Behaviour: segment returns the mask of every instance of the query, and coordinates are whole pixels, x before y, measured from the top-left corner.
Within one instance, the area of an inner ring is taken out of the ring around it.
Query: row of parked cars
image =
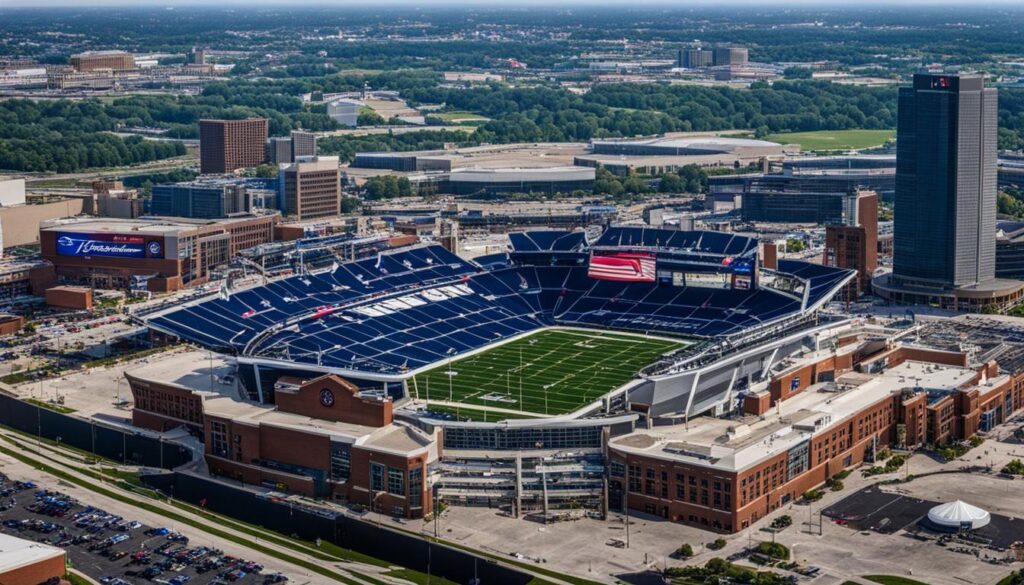
[[[226,585],[241,582],[269,585],[287,582],[283,574],[263,574],[264,568],[258,563],[227,555],[215,548],[204,546],[190,546],[188,537],[176,531],[161,527],[146,527],[140,522],[128,519],[91,506],[84,506],[64,493],[39,489],[30,482],[11,482],[0,474],[0,512],[2,529],[73,551],[75,547],[101,561],[88,564],[113,572],[100,580],[105,585],[136,585],[148,581],[162,585],[178,585],[195,584]]]

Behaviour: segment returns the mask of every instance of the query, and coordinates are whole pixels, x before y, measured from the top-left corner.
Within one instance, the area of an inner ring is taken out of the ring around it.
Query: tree
[[[668,173],[661,175],[658,190],[663,193],[679,193],[683,192],[685,188],[685,184],[681,178],[676,173]]]
[[[255,177],[266,178],[273,178],[277,177],[278,173],[278,169],[275,165],[269,164],[261,164],[256,167],[255,172]]]
[[[691,545],[687,543],[684,543],[675,551],[677,558],[684,559],[689,558],[693,556],[693,549]]]

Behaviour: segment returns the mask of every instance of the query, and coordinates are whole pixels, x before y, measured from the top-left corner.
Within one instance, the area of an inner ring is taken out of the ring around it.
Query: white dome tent
[[[929,521],[938,528],[952,531],[969,530],[977,530],[989,524],[991,520],[990,514],[984,510],[959,500],[935,506],[929,511],[927,516]]]

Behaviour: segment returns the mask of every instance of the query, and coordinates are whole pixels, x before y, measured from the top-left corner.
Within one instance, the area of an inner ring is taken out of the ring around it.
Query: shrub
[[[707,545],[707,548],[711,550],[719,550],[723,548],[727,545],[727,541],[723,538],[719,538]]]
[[[823,491],[816,489],[806,491],[803,495],[804,499],[808,501],[813,502],[820,500],[824,495]]]
[[[776,542],[762,541],[757,545],[756,552],[774,559],[788,560],[790,556],[789,549],[783,544]]]
[[[691,544],[685,543],[678,548],[675,552],[677,558],[686,559],[692,557],[694,553]]]
[[[1016,475],[1024,475],[1024,463],[1019,459],[1013,459],[1001,470],[1003,474]]]
[[[792,525],[793,521],[790,515],[782,515],[772,521],[771,526],[772,528],[781,530],[786,528]]]
[[[902,455],[894,455],[886,461],[885,468],[886,472],[892,472],[897,470],[904,465],[906,461],[906,457]]]
[[[971,436],[968,440],[973,449],[978,447],[984,443],[985,439],[981,437],[974,435],[976,436]]]
[[[830,487],[831,491],[835,492],[840,491],[844,488],[844,483],[840,480],[833,480]]]

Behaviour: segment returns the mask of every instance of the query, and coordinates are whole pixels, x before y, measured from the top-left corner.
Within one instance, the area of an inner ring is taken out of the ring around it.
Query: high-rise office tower
[[[304,157],[279,171],[279,208],[282,214],[299,220],[337,216],[340,211],[341,194],[340,183],[339,160],[337,156],[331,157]]]
[[[293,144],[291,138],[275,137],[268,140],[266,157],[269,163],[276,165],[290,163],[294,161],[293,153]]]
[[[994,89],[985,89],[982,76],[917,74],[911,87],[901,88],[898,97],[897,156],[892,273],[873,279],[872,291],[899,304],[926,304],[947,309],[975,312],[1006,309],[1020,302],[1024,295],[1024,281],[995,278],[997,93]]]
[[[310,157],[317,156],[317,138],[315,134],[310,132],[296,131],[292,131],[290,135],[292,150],[292,160],[297,160],[302,157]]]
[[[205,174],[221,174],[231,172],[239,168],[254,167],[265,161],[268,126],[268,120],[260,117],[240,120],[199,120],[200,150],[200,173]]]
[[[898,100],[897,156],[894,239],[894,280],[897,285],[945,289],[967,286],[991,280],[995,277],[997,91],[986,87],[980,75],[943,75],[919,74],[914,76],[912,87],[900,88]]]

